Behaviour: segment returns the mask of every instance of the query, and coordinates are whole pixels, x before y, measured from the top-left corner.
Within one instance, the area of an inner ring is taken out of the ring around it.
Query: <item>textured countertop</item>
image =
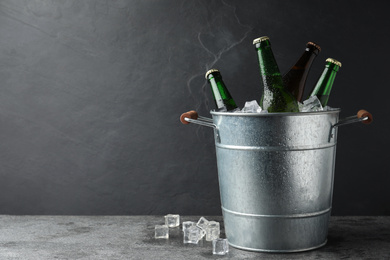
[[[230,247],[230,252],[225,256],[213,256],[211,242],[203,241],[197,245],[189,244],[183,244],[181,228],[170,228],[170,239],[154,239],[154,225],[164,223],[164,216],[20,216],[0,215],[0,259],[141,259],[279,259],[390,259],[390,217],[332,217],[329,229],[328,242],[324,247],[314,250],[300,253],[280,254],[263,253],[244,251]],[[181,216],[181,221],[197,221],[200,216]],[[204,216],[210,220],[222,221],[222,217],[217,216]],[[222,238],[224,233],[222,228]]]

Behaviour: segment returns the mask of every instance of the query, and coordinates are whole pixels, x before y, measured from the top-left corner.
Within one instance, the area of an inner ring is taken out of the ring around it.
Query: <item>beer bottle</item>
[[[225,85],[222,79],[222,77],[218,69],[212,69],[208,71],[207,71],[205,75],[205,77],[210,84],[213,96],[216,106],[216,111],[232,111],[238,108],[236,104]]]
[[[272,51],[270,42],[269,37],[265,36],[253,40],[253,44],[254,44],[257,51],[260,69],[260,73],[262,78],[263,83],[264,91],[259,104],[264,110],[268,110],[268,112],[299,112],[298,103],[294,97],[284,86],[282,77]]]
[[[321,50],[320,46],[312,42],[308,42],[306,45],[306,48],[304,52],[298,60],[283,77],[284,84],[287,89],[293,94],[297,101],[302,102],[302,98],[304,93],[304,90],[308,73],[314,60],[317,56]]]
[[[318,80],[316,84],[311,92],[310,96],[317,96],[321,103],[324,108],[327,105],[329,97],[336,74],[341,66],[341,62],[331,58],[327,58],[325,68]]]

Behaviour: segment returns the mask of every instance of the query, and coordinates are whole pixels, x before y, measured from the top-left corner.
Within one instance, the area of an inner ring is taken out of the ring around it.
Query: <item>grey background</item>
[[[247,100],[260,99],[261,89],[257,58],[252,43],[253,38],[269,35],[281,72],[286,72],[303,51],[306,41],[317,42],[324,49],[314,63],[307,82],[309,91],[322,71],[325,58],[334,57],[344,63],[336,79],[329,105],[342,108],[341,117],[353,115],[361,108],[369,110],[376,118],[371,126],[356,124],[339,128],[333,208],[333,215],[390,215],[389,162],[389,123],[385,108],[389,98],[388,74],[389,70],[389,21],[386,1],[283,1],[279,0],[251,1],[182,1],[154,0],[142,1],[0,0],[0,214],[162,214],[171,213],[205,215],[221,215],[213,134],[211,129],[193,125],[185,126],[179,123],[179,114],[195,108],[201,115],[208,116],[214,105],[204,78],[205,71],[213,67],[220,70],[231,93],[241,107]]]

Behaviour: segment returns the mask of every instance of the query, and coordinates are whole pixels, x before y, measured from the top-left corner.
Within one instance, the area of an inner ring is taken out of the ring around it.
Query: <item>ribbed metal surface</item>
[[[256,251],[283,252],[291,252],[308,250],[322,246],[326,243],[327,232],[332,200],[335,155],[336,152],[337,128],[331,127],[338,122],[339,110],[325,112],[307,113],[250,114],[236,113],[211,112],[218,136],[215,140],[220,191],[226,234],[230,244],[238,248]]]

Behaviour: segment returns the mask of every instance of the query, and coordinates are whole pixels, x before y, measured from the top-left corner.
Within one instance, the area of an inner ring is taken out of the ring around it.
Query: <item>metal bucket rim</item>
[[[214,115],[229,116],[235,116],[256,117],[272,117],[277,116],[275,117],[292,116],[307,116],[316,115],[331,114],[338,113],[342,110],[339,108],[331,108],[330,110],[313,112],[289,112],[269,113],[255,113],[235,112],[220,112],[213,110],[210,111],[210,114]]]

